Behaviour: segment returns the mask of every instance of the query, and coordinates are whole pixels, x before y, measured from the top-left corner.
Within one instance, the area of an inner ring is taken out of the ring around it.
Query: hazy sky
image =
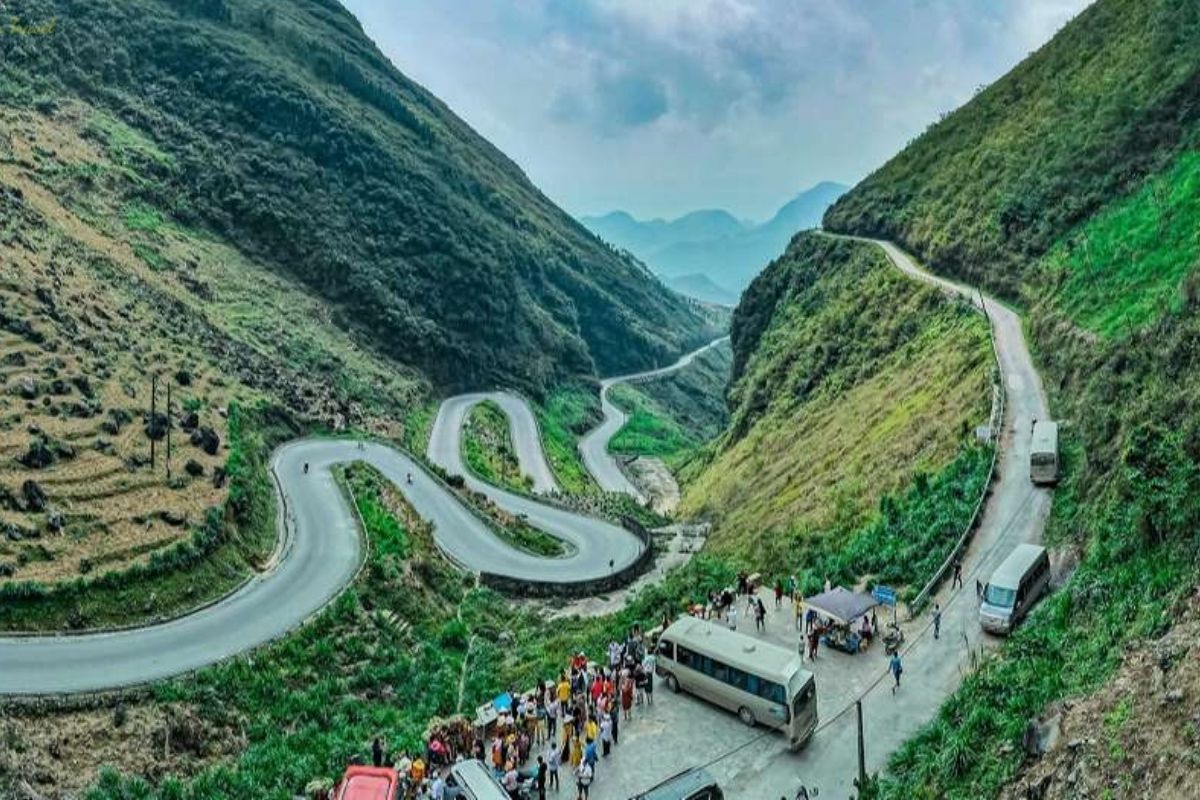
[[[410,77],[423,84],[518,163],[543,191],[573,214],[587,214],[623,208],[640,217],[673,216],[698,208],[723,207],[742,217],[762,219],[803,188],[824,179],[855,183],[943,113],[968,100],[977,87],[999,77],[1089,3],[1085,0],[344,0],[382,50]]]

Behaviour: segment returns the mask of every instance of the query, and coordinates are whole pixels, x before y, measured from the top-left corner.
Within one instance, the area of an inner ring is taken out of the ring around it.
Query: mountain
[[[929,287],[902,276],[876,246],[812,233],[796,235],[784,254],[769,265],[744,292],[730,324],[733,360],[727,399],[732,425],[684,467],[681,513],[713,524],[705,550],[757,571],[793,571],[854,586],[865,573],[898,585],[912,585],[915,575],[930,574],[959,535],[985,482],[991,453],[965,441],[963,433],[988,419],[992,357],[985,320]],[[888,556],[884,556],[875,524],[887,519]],[[843,548],[871,554],[839,559],[834,554]]]
[[[1070,563],[1054,592],[985,668],[968,676],[956,697],[896,755],[876,797],[1080,796],[1080,783],[1070,777],[1081,763],[1096,763],[1095,775],[1131,775],[1125,793],[1153,797],[1175,782],[1162,776],[1162,754],[1191,746],[1178,718],[1167,711],[1156,733],[1124,721],[1131,701],[1168,709],[1171,701],[1131,695],[1129,687],[1177,686],[1176,654],[1196,644],[1187,634],[1197,614],[1188,599],[1199,581],[1196,532],[1200,527],[1200,262],[1200,5],[1172,0],[1097,0],[1040,50],[937,124],[838,201],[824,218],[828,229],[893,238],[946,275],[990,287],[1022,309],[1056,417],[1061,418],[1066,477],[1056,492],[1045,540]],[[1028,722],[1053,717],[1066,705],[1110,703],[1101,717],[1111,732],[1103,742],[1029,758],[1018,744]],[[1129,661],[1118,674],[1122,652],[1135,649],[1153,641],[1154,656]]]
[[[115,147],[132,136],[146,145],[128,153],[125,196],[177,226],[214,236],[324,298],[337,323],[373,349],[417,369],[443,390],[508,384],[538,393],[572,375],[592,376],[664,362],[709,334],[685,301],[652,279],[633,261],[611,251],[541,194],[518,168],[427,91],[398,72],[365,36],[357,21],[334,0],[301,0],[280,5],[252,0],[103,0],[82,4],[58,0],[27,0],[11,10],[33,34],[0,37],[0,82],[5,103],[34,104],[47,115],[72,99],[86,104],[96,135]]]
[[[822,182],[789,201],[768,221],[758,225],[739,221],[727,212],[718,210],[696,211],[672,221],[660,220],[638,221],[625,212],[618,211],[599,217],[583,217],[582,223],[603,239],[632,253],[668,280],[701,273],[712,283],[737,295],[773,259],[782,254],[792,236],[799,231],[819,226],[824,211],[848,188],[838,183]]]
[[[737,304],[738,297],[734,292],[716,284],[706,275],[702,273],[693,273],[672,278],[665,279],[666,284],[675,291],[681,294],[707,302],[725,306],[732,307]]]

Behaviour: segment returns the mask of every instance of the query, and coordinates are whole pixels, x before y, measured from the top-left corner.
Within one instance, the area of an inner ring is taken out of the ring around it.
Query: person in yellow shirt
[[[560,702],[561,703],[565,704],[569,702],[571,695],[571,685],[564,675],[560,680],[557,686],[557,696]]]
[[[804,597],[800,591],[796,590],[793,595],[794,623],[797,630],[800,630],[804,603]]]
[[[572,768],[577,768],[582,761],[583,757],[583,749],[580,737],[572,736],[571,740],[570,761]]]
[[[418,785],[424,780],[426,772],[426,766],[423,759],[419,757],[413,761],[411,769],[411,777],[414,784]]]
[[[594,718],[589,718],[586,724],[586,741],[590,743],[596,740],[599,734],[599,727]]]

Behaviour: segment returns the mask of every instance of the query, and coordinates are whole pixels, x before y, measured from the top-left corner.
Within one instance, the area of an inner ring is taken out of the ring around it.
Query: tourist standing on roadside
[[[547,783],[557,792],[560,788],[559,770],[562,762],[562,749],[557,745],[552,742],[547,752],[547,758],[546,762],[547,770]]]
[[[895,682],[891,692],[894,694],[900,686],[901,677],[903,670],[900,654],[897,652],[892,655],[889,664],[889,670],[893,676]]]
[[[960,555],[956,555],[953,561],[953,569],[952,588],[962,588],[963,584],[962,575],[962,571],[963,563]]]
[[[756,629],[761,632],[766,630],[765,629],[766,608],[761,598],[758,598],[756,603],[755,610]]]
[[[727,622],[729,629],[736,630],[737,626],[737,610],[735,606],[731,605],[727,611]]]
[[[774,586],[775,606],[778,609],[782,607],[782,600],[784,593],[784,587],[781,579],[777,579]]]

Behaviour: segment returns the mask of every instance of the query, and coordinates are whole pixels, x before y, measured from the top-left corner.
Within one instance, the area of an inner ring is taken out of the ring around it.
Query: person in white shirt
[[[587,761],[582,761],[576,771],[577,789],[577,800],[587,800],[591,783],[593,778],[593,772],[591,767]]]

